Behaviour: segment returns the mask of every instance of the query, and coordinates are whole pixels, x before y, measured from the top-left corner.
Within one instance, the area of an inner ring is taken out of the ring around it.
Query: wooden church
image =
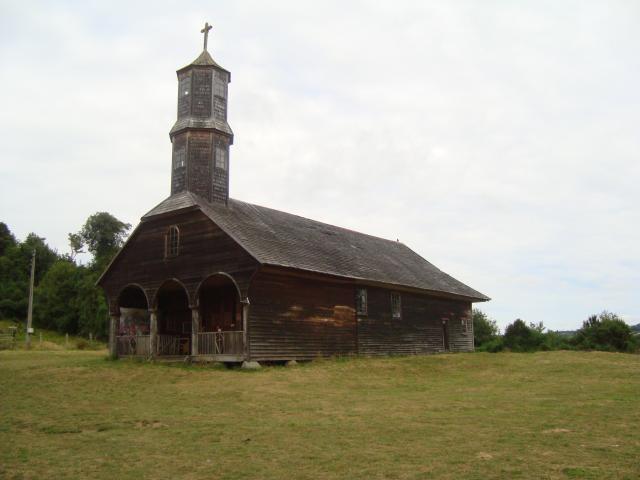
[[[137,228],[97,282],[106,292],[110,311],[110,354],[225,362],[301,360],[322,356],[412,354],[473,350],[472,303],[490,299],[443,272],[403,244],[229,198],[230,147],[235,137],[227,121],[229,72],[216,63],[206,49],[209,26],[204,25],[204,50],[192,63],[178,70],[177,120],[170,132],[172,148],[171,195],[143,216]]]

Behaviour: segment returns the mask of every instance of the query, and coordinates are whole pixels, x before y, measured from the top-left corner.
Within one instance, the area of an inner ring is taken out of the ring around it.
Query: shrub
[[[540,323],[527,325],[522,319],[518,319],[506,327],[504,337],[504,347],[517,352],[526,352],[538,350],[544,342],[546,336],[543,334],[544,326]]]
[[[496,337],[485,343],[480,346],[477,350],[486,352],[495,353],[499,352],[504,350],[504,342],[503,337],[497,335]]]
[[[474,341],[475,347],[481,349],[486,344],[497,338],[499,331],[496,322],[488,317],[485,313],[478,309],[473,309],[473,323]]]
[[[86,340],[81,338],[76,341],[76,348],[79,350],[84,350],[88,348],[89,346],[89,342]]]
[[[598,315],[593,315],[583,322],[582,326],[576,333],[575,341],[578,348],[592,350],[597,350],[631,352],[637,350],[638,346],[638,341],[634,336],[630,327],[614,313],[604,311]]]

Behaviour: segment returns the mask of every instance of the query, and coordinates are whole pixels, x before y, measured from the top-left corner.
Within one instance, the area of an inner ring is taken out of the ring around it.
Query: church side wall
[[[448,336],[448,350],[454,352],[473,351],[473,328],[471,318],[471,303],[406,292],[401,292],[402,317],[398,319],[392,318],[390,297],[392,290],[367,286],[368,302],[368,315],[356,315],[355,306],[356,284],[349,282],[340,282],[324,277],[300,277],[289,275],[285,272],[261,271],[252,280],[250,290],[249,339],[251,359],[260,360],[307,359],[324,356],[359,354],[366,355],[401,355],[439,353],[445,351],[445,331],[442,324],[445,320]]]
[[[213,273],[224,272],[232,275],[245,295],[249,280],[258,263],[233,240],[199,210],[169,215],[143,222],[118,257],[102,284],[110,299],[114,299],[125,285],[134,283],[142,286],[150,299],[154,297],[156,291],[165,281],[174,278],[183,283],[189,292],[191,301],[195,301],[195,293],[200,282]],[[176,225],[180,232],[179,254],[172,258],[165,258],[165,235],[171,225]]]
[[[249,340],[251,358],[257,360],[298,359],[309,359],[323,356],[356,354],[356,331],[354,301],[354,287],[348,284],[329,281],[295,277],[277,273],[259,272],[252,280],[250,289]]]
[[[471,303],[405,292],[401,292],[401,318],[392,318],[390,295],[391,291],[387,289],[367,287],[368,307],[367,315],[358,315],[358,352],[363,355],[412,354],[438,353],[445,351],[445,339],[443,320],[447,322],[450,351],[473,351],[473,329],[471,319]]]

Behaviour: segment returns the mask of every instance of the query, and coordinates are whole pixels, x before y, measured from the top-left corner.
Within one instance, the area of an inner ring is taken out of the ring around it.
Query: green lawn
[[[97,350],[106,348],[106,343],[81,337],[71,335],[67,338],[65,335],[55,331],[35,328],[35,332],[31,337],[31,349],[36,350],[57,350],[70,349]],[[7,333],[11,331],[11,327],[17,327],[17,333],[15,337],[15,348],[21,349],[25,348],[25,326],[23,322],[18,323],[7,320],[0,320],[0,333]]]
[[[556,352],[529,354],[464,354],[376,359],[327,360],[290,368],[272,367],[256,371],[227,370],[221,367],[183,366],[105,360],[106,352],[55,351],[1,351],[0,362],[0,478],[209,479],[362,479],[613,478],[640,479],[640,355],[606,353]]]

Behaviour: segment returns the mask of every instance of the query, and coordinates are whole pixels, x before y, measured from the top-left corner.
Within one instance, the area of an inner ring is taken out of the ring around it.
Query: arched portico
[[[242,299],[240,290],[232,276],[222,272],[218,272],[209,276],[201,282],[196,291],[197,310],[194,314],[194,355],[217,357],[243,357],[245,352],[246,327],[247,301]]]
[[[117,314],[111,316],[110,335],[112,343],[112,354],[119,355],[149,356],[151,352],[150,347],[150,335],[149,304],[147,295],[144,289],[138,284],[129,284],[122,288],[117,297]]]
[[[152,351],[159,356],[167,356],[190,355],[191,351],[192,316],[188,292],[184,285],[178,279],[171,279],[164,282],[155,294],[151,316]]]

